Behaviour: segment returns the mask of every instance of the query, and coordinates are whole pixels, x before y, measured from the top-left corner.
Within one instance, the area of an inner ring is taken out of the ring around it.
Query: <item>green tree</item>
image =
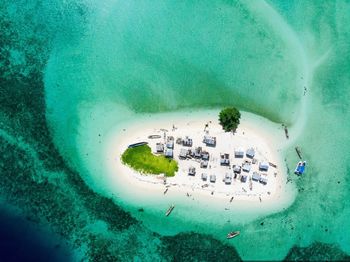
[[[223,128],[226,132],[235,131],[238,126],[240,122],[240,117],[241,115],[239,111],[234,107],[228,107],[221,110],[221,112],[219,114],[219,121]]]

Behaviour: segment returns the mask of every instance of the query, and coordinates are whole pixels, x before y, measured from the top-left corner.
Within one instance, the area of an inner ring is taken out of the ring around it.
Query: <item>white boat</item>
[[[240,231],[234,231],[229,233],[228,232],[227,239],[230,239],[235,237],[239,235],[240,233]]]

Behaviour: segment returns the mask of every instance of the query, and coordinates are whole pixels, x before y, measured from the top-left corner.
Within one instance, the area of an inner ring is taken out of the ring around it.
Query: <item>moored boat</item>
[[[161,135],[149,135],[148,138],[151,139],[157,139],[161,138]]]
[[[239,235],[240,233],[240,231],[234,231],[227,234],[227,239],[230,239],[235,237]]]
[[[285,135],[287,139],[289,139],[289,135],[288,131],[287,126],[284,126]]]
[[[268,162],[269,166],[276,168],[277,168],[277,165],[271,162]]]
[[[306,166],[306,161],[303,161],[303,162],[299,169],[299,173],[302,174],[304,173]]]
[[[171,212],[172,212],[175,207],[175,206],[173,203],[166,212],[165,215],[168,216],[169,216]]]
[[[302,155],[300,147],[296,146],[298,147],[295,147],[296,152],[300,160],[301,158],[302,160]]]
[[[295,174],[300,175],[304,173],[306,165],[306,161],[299,161],[294,172]]]

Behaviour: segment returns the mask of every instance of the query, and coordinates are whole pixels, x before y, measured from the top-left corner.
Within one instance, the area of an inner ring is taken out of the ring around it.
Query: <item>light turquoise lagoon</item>
[[[143,260],[162,259],[157,253],[163,236],[187,232],[209,235],[223,243],[234,247],[243,260],[283,260],[293,247],[316,247],[309,253],[322,260],[335,258],[340,251],[350,255],[350,170],[350,120],[350,26],[350,1],[227,1],[171,1],[135,0],[121,1],[113,0],[99,1],[87,0],[79,2],[81,7],[70,9],[73,2],[40,4],[41,14],[38,19],[44,19],[50,27],[49,50],[44,65],[45,115],[54,144],[69,167],[77,172],[94,192],[113,199],[116,204],[127,211],[140,222],[139,228],[131,230],[146,232],[144,238],[138,238],[131,232],[140,250],[136,262],[143,253]],[[290,182],[297,192],[294,201],[280,210],[269,213],[236,214],[237,218],[216,228],[218,215],[209,210],[193,210],[193,215],[176,217],[176,211],[171,217],[154,219],[165,209],[162,205],[140,211],[142,207],[124,201],[116,191],[112,193],[105,178],[102,153],[105,140],[112,129],[138,117],[158,113],[183,111],[194,112],[227,106],[232,104],[242,110],[256,114],[278,124],[286,124],[290,131],[290,144],[283,154],[289,173]],[[292,172],[298,160],[294,148],[299,145],[308,164],[306,174],[298,178]],[[100,234],[117,242],[122,250],[129,233],[123,231],[120,235],[111,237],[108,232]],[[103,221],[97,221],[84,230],[96,232],[107,230]],[[225,240],[226,232],[236,228],[241,229],[241,235],[230,241]],[[326,254],[319,249],[325,243],[335,250]],[[150,232],[159,232],[159,239]]]

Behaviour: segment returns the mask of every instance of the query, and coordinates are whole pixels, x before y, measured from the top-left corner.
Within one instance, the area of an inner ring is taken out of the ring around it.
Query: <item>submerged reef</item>
[[[217,240],[209,236],[201,234],[193,233],[181,233],[173,237],[162,237],[162,246],[161,253],[164,257],[169,259],[171,261],[241,261],[240,257],[236,250],[231,246],[224,244]]]
[[[285,258],[284,261],[350,261],[350,256],[340,250],[336,245],[320,243],[316,242],[306,247],[293,247]]]

